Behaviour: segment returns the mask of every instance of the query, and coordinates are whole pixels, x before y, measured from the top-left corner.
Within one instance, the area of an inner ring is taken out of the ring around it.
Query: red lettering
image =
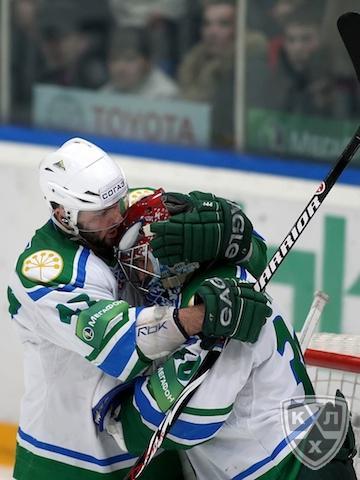
[[[185,117],[185,118],[181,120],[179,128],[178,133],[177,143],[182,144],[191,145],[195,145],[196,143],[193,127],[191,120],[189,118]]]
[[[160,114],[154,111],[148,112],[144,111],[138,112],[128,111],[117,107],[109,108],[99,105],[93,106],[94,118],[93,132],[100,133],[119,138],[140,139],[154,141],[163,141],[173,143],[188,145],[196,145],[196,137],[191,118],[187,117],[179,117],[171,113]]]
[[[162,120],[160,115],[155,112],[149,112],[144,116],[143,129],[143,136],[146,140],[157,141],[163,140],[163,135]]]
[[[94,122],[94,131],[97,132],[101,132],[103,131],[104,119],[104,113],[105,115],[104,108],[101,106],[97,106],[97,105],[93,107],[95,117]]]
[[[124,136],[123,133],[123,112],[121,109],[117,108],[112,108],[107,111],[106,127],[106,132],[104,132],[108,135],[111,135],[116,137],[120,137]]]
[[[129,122],[128,120],[129,125],[129,129],[127,137],[131,139],[137,139],[141,138],[140,130],[141,122],[143,122],[143,115],[141,114],[136,113],[128,112]]]
[[[175,131],[176,126],[175,124],[176,120],[177,120],[175,115],[169,114],[165,114],[164,116],[165,130],[165,140],[171,142],[175,142],[176,138],[176,129]]]

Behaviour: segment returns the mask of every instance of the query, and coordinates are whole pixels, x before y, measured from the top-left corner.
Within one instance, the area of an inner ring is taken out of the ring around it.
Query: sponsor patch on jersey
[[[56,279],[61,273],[64,266],[64,262],[61,256],[56,252],[52,250],[40,250],[29,255],[24,261],[22,267],[22,274],[27,278],[33,281],[38,281],[44,283],[48,283]]]
[[[89,308],[79,313],[76,326],[76,335],[83,341],[95,348],[100,348],[101,345],[104,339],[110,339],[124,319],[124,313],[127,313],[128,305],[125,301],[121,301],[100,300]],[[125,320],[127,320],[127,314],[126,316]]]
[[[85,340],[85,341],[89,342],[92,341],[95,335],[93,328],[89,327],[85,327],[82,331],[82,335]]]

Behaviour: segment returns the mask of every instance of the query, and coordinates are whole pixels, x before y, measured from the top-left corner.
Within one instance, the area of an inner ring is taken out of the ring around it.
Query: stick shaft
[[[345,168],[354,156],[360,145],[360,127],[359,127],[339,158],[337,162],[325,178],[320,184],[314,195],[301,213],[281,244],[274,254],[263,272],[254,286],[254,290],[258,291],[262,291],[266,286],[297,241],[336,182]]]

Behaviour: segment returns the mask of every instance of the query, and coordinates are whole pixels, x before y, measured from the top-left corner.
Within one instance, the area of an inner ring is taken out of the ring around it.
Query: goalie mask
[[[154,235],[150,230],[151,223],[167,220],[170,215],[162,200],[164,189],[159,189],[152,193],[142,198],[134,203],[128,208],[126,217],[121,227],[121,238],[116,254],[119,265],[126,281],[130,282],[134,287],[145,295],[148,304],[162,303],[172,290],[176,290],[176,295],[190,273],[199,267],[199,263],[179,264],[170,267],[161,265],[152,253],[150,242]]]

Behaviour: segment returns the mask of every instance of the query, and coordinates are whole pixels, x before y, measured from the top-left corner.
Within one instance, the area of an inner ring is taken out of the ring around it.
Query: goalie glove
[[[151,242],[153,253],[159,260],[163,264],[171,266],[181,262],[203,262],[219,259],[228,261],[234,264],[247,260],[251,256],[253,227],[250,221],[237,204],[211,194],[194,191],[187,195],[176,193],[167,193],[163,195],[163,201],[171,215],[170,219],[164,222],[153,223],[150,228],[156,236]]]
[[[244,282],[240,282],[233,278],[221,278],[215,277],[206,280],[201,284],[196,293],[202,300],[205,306],[205,315],[202,330],[205,340],[204,345],[210,344],[205,339],[218,338],[231,338],[246,342],[255,343],[266,320],[272,313],[272,309],[267,305],[268,299],[264,293],[254,291],[251,284]]]

